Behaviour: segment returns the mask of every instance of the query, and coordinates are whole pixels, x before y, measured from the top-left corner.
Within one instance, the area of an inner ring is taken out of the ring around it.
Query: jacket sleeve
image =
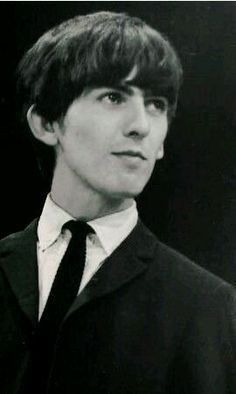
[[[223,282],[211,294],[207,293],[203,296],[199,297],[194,309],[194,311],[186,327],[175,365],[177,366],[173,375],[173,379],[171,383],[171,393],[192,394],[236,394],[236,290],[230,285]],[[176,387],[181,387],[181,391],[177,391],[180,390]]]
[[[221,367],[225,372],[225,392],[230,394],[236,393],[236,291],[234,287],[228,286],[222,286],[218,291],[216,295],[216,301],[221,307],[220,313],[221,319],[219,329],[220,327],[220,344],[222,347],[222,363]]]

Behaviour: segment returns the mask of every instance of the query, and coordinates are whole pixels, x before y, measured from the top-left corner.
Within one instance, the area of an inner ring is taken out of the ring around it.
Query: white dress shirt
[[[69,229],[62,233],[61,229],[64,223],[74,218],[53,202],[48,194],[38,225],[38,241],[37,248],[38,266],[39,288],[39,319],[41,316],[48,298],[53,281],[60,263],[70,241],[71,235]],[[95,273],[100,267],[105,259],[112,253],[134,228],[138,219],[138,215],[135,201],[134,200],[132,206],[122,211],[87,222],[94,230],[96,234],[90,234],[86,240],[86,257],[85,266],[80,286],[77,293],[80,293]]]

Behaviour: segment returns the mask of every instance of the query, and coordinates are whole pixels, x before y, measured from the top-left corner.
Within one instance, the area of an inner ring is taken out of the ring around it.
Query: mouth
[[[147,159],[143,153],[139,151],[129,150],[124,151],[112,152],[113,155],[123,157],[134,158],[138,158],[142,160],[147,160]]]

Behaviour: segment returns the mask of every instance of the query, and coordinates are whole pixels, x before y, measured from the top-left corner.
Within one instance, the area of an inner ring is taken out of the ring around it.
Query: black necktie
[[[25,383],[22,388],[22,393],[36,393],[41,394],[45,392],[48,382],[55,343],[58,331],[63,320],[73,302],[77,296],[84,268],[86,253],[86,237],[89,233],[94,232],[90,226],[83,222],[75,221],[71,220],[62,227],[62,230],[69,229],[72,234],[68,247],[63,257],[58,269],[44,310],[42,316],[32,337],[31,350],[31,361],[25,379]]]
[[[68,247],[60,264],[55,278],[42,316],[39,324],[44,324],[48,319],[56,326],[60,324],[74,300],[76,298],[83,273],[86,255],[86,236],[94,230],[85,222],[71,220],[63,225],[62,230],[69,229],[72,234]]]

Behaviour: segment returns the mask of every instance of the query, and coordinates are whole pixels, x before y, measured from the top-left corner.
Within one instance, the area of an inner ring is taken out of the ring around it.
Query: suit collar
[[[24,231],[11,235],[2,241],[4,248],[1,258],[1,266],[6,276],[12,290],[16,297],[21,308],[28,318],[35,324],[38,318],[38,284],[37,261],[37,222],[35,219]]]
[[[68,312],[67,317],[85,304],[97,298],[113,292],[123,286],[127,284],[136,277],[145,272],[153,255],[156,245],[156,241],[151,232],[139,220],[136,226],[129,235],[119,246],[104,263],[75,301]],[[1,266],[19,303],[21,308],[34,325],[38,320],[38,305],[39,301],[38,290],[37,257],[37,222],[36,220],[29,225],[25,231],[9,237],[5,241],[4,255],[2,258]]]
[[[139,220],[135,228],[130,234],[112,254],[107,259],[78,297],[76,299],[69,311],[66,317],[70,315],[83,305],[97,298],[99,298],[114,291],[127,284],[136,277],[145,272],[153,255],[156,244],[156,241],[152,233]]]

